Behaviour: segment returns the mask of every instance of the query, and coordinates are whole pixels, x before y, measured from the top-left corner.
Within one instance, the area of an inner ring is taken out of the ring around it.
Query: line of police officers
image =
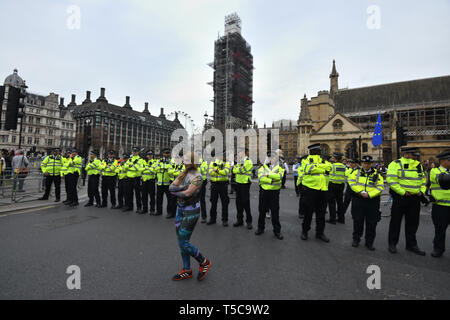
[[[348,167],[342,164],[342,153],[333,153],[333,161],[323,155],[319,143],[308,147],[310,154],[302,158],[298,170],[297,186],[300,191],[299,214],[303,218],[301,240],[307,240],[314,212],[316,216],[315,237],[325,242],[331,241],[325,234],[325,217],[327,204],[330,212],[329,224],[345,223],[345,213],[350,203],[353,222],[353,246],[358,247],[365,230],[365,246],[373,251],[377,224],[380,220],[380,197],[384,187],[384,180],[379,171],[373,168],[372,156],[363,156],[360,169],[351,159]],[[106,159],[100,162],[97,151],[91,152],[89,161],[85,167],[88,177],[88,206],[107,207],[108,192],[113,209],[132,212],[135,198],[137,213],[144,214],[161,215],[164,194],[167,200],[167,218],[174,218],[176,211],[176,201],[169,191],[169,186],[184,169],[181,156],[171,160],[171,149],[164,149],[160,158],[156,159],[152,151],[146,152],[146,160],[140,157],[138,148],[133,148],[133,155],[124,154],[122,159],[116,160],[114,151],[110,151]],[[406,249],[420,255],[426,255],[418,246],[416,236],[419,224],[421,202],[426,204],[427,180],[426,173],[418,160],[419,153],[417,148],[403,148],[401,158],[392,162],[388,168],[386,178],[393,200],[388,240],[390,253],[396,253],[403,216],[405,220]],[[252,219],[250,203],[250,189],[253,164],[249,158],[247,149],[239,149],[238,160],[233,166],[224,160],[226,153],[219,155],[209,164],[201,158],[201,151],[195,151],[200,159],[198,169],[204,178],[201,193],[201,222],[210,225],[217,223],[217,203],[220,197],[222,208],[222,225],[228,227],[228,184],[231,171],[235,176],[237,220],[234,227],[244,226],[244,210],[247,229],[252,229]],[[258,219],[256,235],[264,233],[266,213],[270,211],[274,235],[278,239],[283,239],[279,217],[279,196],[285,169],[276,153],[268,153],[266,160],[258,169],[259,192]],[[440,166],[431,170],[429,180],[431,184],[429,190],[432,203],[432,217],[435,228],[435,233],[433,257],[440,257],[445,250],[445,234],[450,221],[450,150],[437,156],[440,161]],[[67,206],[78,206],[76,185],[81,169],[81,158],[75,150],[62,157],[57,149],[52,155],[46,157],[42,163],[42,170],[46,177],[46,190],[42,200],[48,199],[51,183],[55,183],[56,201],[60,200],[60,181],[63,176],[66,182]],[[205,195],[209,176],[211,184],[211,205],[209,222],[207,218]],[[118,197],[116,202],[115,187],[118,177]],[[98,191],[101,176],[102,196]],[[148,206],[150,197],[150,211]]]

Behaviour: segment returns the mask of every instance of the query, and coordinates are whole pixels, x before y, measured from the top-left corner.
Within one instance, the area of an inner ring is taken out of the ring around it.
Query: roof
[[[400,82],[350,89],[340,89],[334,97],[335,107],[337,112],[346,113],[360,111],[364,111],[376,109],[382,109],[398,105],[446,100],[450,100],[450,76],[438,77]]]
[[[18,70],[16,69],[14,69],[13,74],[10,75],[5,78],[4,85],[10,85],[16,87],[20,87],[24,85],[25,84],[23,79],[18,75]]]

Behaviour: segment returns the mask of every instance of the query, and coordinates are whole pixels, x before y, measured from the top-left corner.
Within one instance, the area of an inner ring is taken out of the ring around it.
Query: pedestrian
[[[384,190],[384,179],[378,171],[373,168],[373,158],[367,155],[362,158],[362,168],[354,170],[348,179],[352,192],[352,203],[351,212],[353,220],[353,238],[352,247],[358,247],[365,228],[365,246],[371,251],[376,250],[373,246],[376,234],[376,227],[380,218],[379,205],[381,192]]]
[[[52,182],[55,187],[55,202],[60,202],[61,182],[61,169],[63,165],[63,161],[59,149],[55,148],[52,155],[48,156],[41,164],[41,169],[45,177],[45,191],[44,195],[37,200],[48,200],[51,188]]]
[[[292,170],[293,170],[294,183],[296,196],[299,197],[300,195],[300,190],[298,184],[297,186],[298,176],[298,171],[301,165],[301,157],[297,157],[297,161],[296,162],[293,166]]]
[[[450,150],[447,150],[436,156],[439,160],[440,166],[431,170],[430,173],[431,189],[432,211],[431,215],[435,230],[435,234],[433,242],[433,248],[432,257],[438,258],[442,256],[445,250],[445,245],[446,231],[450,223]]]
[[[388,238],[389,252],[393,253],[397,253],[396,246],[398,242],[403,216],[405,217],[405,227],[406,249],[419,255],[424,256],[426,253],[419,248],[416,239],[416,233],[418,229],[420,219],[421,197],[426,193],[426,176],[422,166],[419,161],[414,160],[412,154],[418,151],[418,148],[410,147],[406,147],[402,149],[402,158],[392,161],[389,165],[387,173],[387,182],[390,188],[390,192],[393,198],[393,202],[391,210],[391,218],[389,226],[389,234]]]
[[[191,255],[199,264],[199,271],[196,279],[200,281],[205,278],[211,266],[210,260],[204,257],[197,248],[190,243],[190,239],[196,224],[200,216],[200,191],[202,184],[202,176],[198,171],[197,165],[194,162],[194,153],[187,153],[184,158],[185,166],[184,170],[171,184],[169,189],[172,194],[177,200],[177,206],[175,222],[177,236],[183,263],[183,268],[180,272],[173,276],[172,280],[177,281],[192,278],[192,271],[190,261]]]
[[[283,168],[284,170],[282,181],[282,187],[280,188],[284,189],[286,188],[285,185],[287,177],[287,176],[289,173],[289,167],[287,163],[286,162],[284,157],[280,157],[280,164]]]
[[[94,205],[94,199],[96,203],[95,207],[101,207],[101,202],[99,190],[99,183],[101,171],[102,164],[98,157],[98,151],[90,151],[90,158],[85,168],[86,173],[88,178],[88,199],[89,197],[88,203],[85,204],[84,207],[89,207]]]
[[[217,205],[219,197],[220,197],[222,209],[222,223],[224,227],[228,227],[228,211],[229,199],[227,189],[228,191],[228,184],[229,180],[228,176],[230,173],[230,163],[225,161],[226,153],[227,152],[223,152],[223,154],[217,154],[215,161],[210,163],[209,170],[209,174],[211,178],[211,193],[210,198],[211,204],[210,215],[210,219],[207,223],[207,225],[211,225],[216,223],[217,213]]]
[[[351,174],[355,171],[358,170],[358,166],[355,160],[351,159],[348,159],[347,162],[348,168],[347,168],[345,173],[346,179],[346,187],[344,196],[343,209],[343,220],[345,224],[345,215],[350,204],[352,200],[352,193],[353,193],[349,184],[348,183],[348,179]]]
[[[146,159],[144,167],[142,173],[142,192],[143,214],[148,213],[149,199],[150,197],[150,214],[155,214],[155,206],[156,202],[155,197],[155,187],[156,175],[153,169],[154,163],[155,165],[156,160],[154,160],[154,154],[152,150],[149,150],[146,154]]]
[[[69,201],[69,189],[68,172],[68,168],[67,166],[70,155],[70,151],[68,150],[67,149],[61,157],[61,169],[60,171],[61,179],[64,179],[64,184],[66,196],[66,198],[63,202],[63,204],[67,204]]]
[[[328,174],[332,169],[330,163],[321,157],[321,147],[319,143],[308,146],[310,155],[303,161],[300,173],[302,177],[303,194],[305,198],[304,201],[304,217],[302,227],[302,231],[301,240],[308,240],[308,232],[311,227],[313,212],[316,216],[316,238],[328,243],[331,240],[324,234],[325,226],[325,214],[327,202],[328,180]]]
[[[19,150],[13,158],[11,163],[12,169],[14,176],[14,181],[13,190],[17,191],[18,192],[25,192],[24,188],[23,190],[24,185],[24,181],[29,172],[28,165],[29,165],[29,161],[25,155],[24,154],[23,150]],[[18,190],[16,189],[17,183],[18,180]]]
[[[133,211],[133,193],[136,200],[136,206],[137,210],[136,213],[141,214],[142,212],[141,186],[141,179],[142,171],[145,165],[145,161],[139,155],[140,149],[134,146],[132,155],[125,164],[125,168],[127,176],[127,185],[125,191],[125,195],[126,199],[125,208],[121,210],[124,212]]]
[[[118,205],[112,208],[113,209],[122,209],[124,206],[126,202],[125,200],[126,188],[128,184],[127,181],[127,176],[125,166],[125,164],[128,160],[130,158],[129,153],[123,153],[122,157],[123,158],[119,159],[116,171],[118,178],[118,192],[117,199]]]
[[[3,186],[4,174],[6,170],[6,162],[3,156],[3,152],[4,151],[0,152],[0,186]]]
[[[345,185],[345,176],[346,170],[345,165],[341,162],[342,160],[343,154],[339,152],[333,152],[333,161],[331,164],[331,171],[329,174],[328,197],[328,206],[330,214],[329,220],[326,221],[332,224],[336,224],[336,222],[343,224],[345,223],[344,217],[345,213],[344,210],[343,197]]]
[[[297,178],[294,183],[299,193],[299,206],[298,213],[299,219],[303,219],[304,217],[304,204],[305,200],[304,193],[304,188],[302,184],[302,180],[303,174],[299,173],[301,172],[301,168],[303,164],[303,160],[304,162],[308,156],[307,155],[300,157],[298,160],[298,164],[299,164],[296,170],[297,174]]]
[[[199,163],[198,170],[202,176],[202,184],[200,194],[200,199],[201,219],[201,223],[205,223],[207,222],[207,218],[206,199],[205,201],[206,193],[206,187],[208,182],[207,178],[208,170],[208,162],[204,160],[203,159],[201,150],[197,150],[196,153],[197,158],[199,159]]]
[[[109,193],[112,208],[116,207],[116,197],[115,190],[117,175],[116,170],[119,162],[115,158],[115,151],[111,149],[108,153],[107,158],[101,162],[101,172],[102,180],[101,184],[102,200],[101,207],[107,207],[107,203],[108,193]]]
[[[78,154],[78,149],[73,149],[66,163],[67,169],[67,175],[68,189],[67,187],[68,193],[68,202],[65,204],[71,207],[79,206],[78,198],[77,187],[79,177],[80,177],[82,165],[82,158]]]
[[[170,159],[171,150],[168,147],[162,150],[161,158],[154,164],[153,170],[156,174],[157,178],[156,206],[156,212],[154,215],[163,215],[163,207],[164,195],[166,195],[167,204],[166,208],[167,214],[166,218],[171,218],[175,217],[176,212],[176,205],[174,205],[174,199],[169,191],[169,187],[171,183],[171,177],[174,171],[173,165]]]
[[[236,191],[237,193],[237,185],[236,178],[233,168],[234,170],[234,167],[237,163],[237,159],[238,155],[234,155],[234,159],[233,160],[230,164],[230,170],[231,174],[230,181],[230,190],[229,194],[234,194]]]
[[[268,161],[258,169],[258,175],[260,187],[259,194],[259,204],[258,209],[259,213],[258,224],[258,228],[254,235],[260,235],[264,233],[265,225],[265,215],[268,210],[270,210],[274,236],[278,239],[282,241],[281,226],[279,220],[279,197],[284,171],[284,167],[280,164],[277,153],[268,152]]]
[[[252,230],[252,220],[250,198],[251,177],[251,173],[253,169],[253,163],[248,156],[248,148],[239,150],[233,170],[235,177],[236,198],[237,220],[233,226],[236,227],[243,226],[243,213],[245,210],[246,216],[246,223],[247,229]]]

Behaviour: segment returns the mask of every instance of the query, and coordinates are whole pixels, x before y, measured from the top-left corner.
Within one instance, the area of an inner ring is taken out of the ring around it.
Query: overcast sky
[[[205,83],[213,80],[213,70],[206,64],[213,61],[215,39],[224,33],[224,16],[236,11],[242,20],[242,35],[251,46],[254,59],[254,98],[253,116],[260,125],[279,119],[298,119],[300,100],[306,92],[308,99],[320,90],[328,90],[332,60],[336,59],[340,87],[352,88],[377,84],[446,75],[450,74],[450,0],[416,1],[399,1],[331,0],[327,1],[197,0],[134,0],[71,0],[14,1],[0,0],[0,76],[2,80],[16,68],[29,85],[29,91],[45,95],[54,92],[65,98],[67,104],[72,93],[77,94],[77,103],[84,101],[86,89],[92,91],[92,98],[97,99],[101,87],[105,87],[108,100],[114,104],[123,105],[128,94],[134,110],[143,110],[144,102],[149,101],[151,114],[158,115],[161,107],[168,113],[177,109],[189,113],[198,126],[202,125],[204,112],[212,113],[213,89]],[[74,4],[80,11],[79,29],[77,28],[76,11],[67,12]],[[367,9],[373,5],[377,6],[375,11]]]

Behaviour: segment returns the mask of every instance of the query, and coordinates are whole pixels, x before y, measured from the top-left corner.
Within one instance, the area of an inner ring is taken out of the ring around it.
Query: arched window
[[[343,126],[343,122],[339,119],[338,119],[333,122],[333,130],[336,131],[342,131]]]
[[[329,155],[330,153],[330,147],[326,144],[321,144],[322,155],[323,154]]]

